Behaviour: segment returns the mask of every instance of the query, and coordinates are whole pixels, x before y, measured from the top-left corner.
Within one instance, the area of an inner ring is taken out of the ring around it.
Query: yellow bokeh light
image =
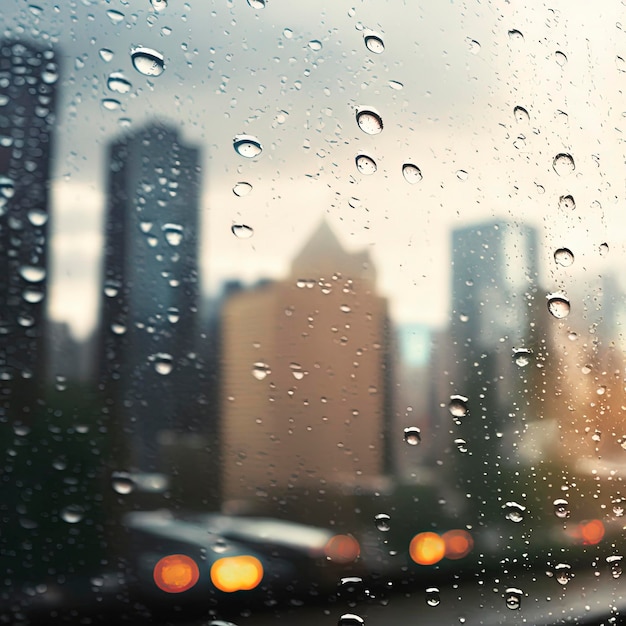
[[[252,556],[244,555],[240,556],[226,557],[219,559],[212,565],[210,573],[211,580],[215,587],[220,590],[229,593],[241,590],[247,590],[254,589],[261,581],[263,577],[263,567],[260,561]]]
[[[411,541],[409,547],[409,553],[413,561],[421,565],[431,565],[436,563],[444,557],[446,549],[444,540],[440,536],[433,532],[423,532],[415,536]]]

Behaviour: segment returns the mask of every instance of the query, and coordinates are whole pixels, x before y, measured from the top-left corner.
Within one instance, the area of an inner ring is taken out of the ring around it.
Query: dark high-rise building
[[[0,399],[0,404],[21,420],[29,421],[30,405],[41,389],[44,379],[44,338],[48,269],[48,242],[49,190],[55,103],[55,87],[59,72],[54,50],[18,41],[1,40],[0,46],[0,379],[3,383],[4,399]]]
[[[197,425],[196,344],[197,310],[199,299],[198,248],[200,180],[200,157],[198,149],[184,144],[175,128],[163,123],[153,123],[111,144],[108,157],[108,191],[99,359],[101,382],[107,398],[117,441],[126,450],[125,461],[134,468],[146,471],[160,470],[159,455],[159,434],[182,427],[193,431]]]

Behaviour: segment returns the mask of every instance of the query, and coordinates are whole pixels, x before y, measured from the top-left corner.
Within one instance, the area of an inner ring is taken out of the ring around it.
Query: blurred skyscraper
[[[108,160],[106,232],[99,354],[100,378],[109,406],[118,446],[127,448],[127,462],[137,470],[163,470],[159,457],[159,433],[183,427],[192,431],[198,426],[197,343],[197,309],[199,300],[198,251],[200,179],[200,155],[198,149],[184,144],[175,128],[163,123],[154,123],[121,138],[110,146]]]
[[[57,79],[59,71],[54,50],[18,41],[2,40],[0,47],[0,380],[13,382],[3,385],[4,393],[11,389],[14,397],[7,406],[24,420],[29,421],[30,403],[41,390],[44,379],[45,349],[45,317],[48,274],[48,246],[49,188]]]
[[[375,272],[367,252],[351,253],[344,250],[327,224],[323,222],[295,259],[288,279],[233,293],[224,305],[222,325],[222,387],[221,416],[225,499],[270,499],[293,490],[311,489],[316,491],[339,485],[365,486],[380,478],[389,468],[388,331],[386,301],[375,293]]]

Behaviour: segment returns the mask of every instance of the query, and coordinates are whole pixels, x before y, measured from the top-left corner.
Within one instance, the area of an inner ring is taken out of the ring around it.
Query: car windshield
[[[207,626],[288,624],[355,626],[424,621],[433,624],[618,623],[625,608],[621,586],[626,488],[626,423],[624,259],[626,31],[623,2],[608,0],[600,7],[568,2],[335,0],[307,3],[278,0],[2,0],[0,57],[0,624],[186,623]]]

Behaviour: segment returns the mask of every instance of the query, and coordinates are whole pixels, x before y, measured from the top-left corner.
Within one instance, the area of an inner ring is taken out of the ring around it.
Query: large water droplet
[[[268,364],[263,362],[257,362],[253,364],[252,375],[258,380],[262,380],[266,378],[270,373],[271,375],[271,370]]]
[[[356,120],[359,127],[365,133],[372,135],[379,134],[383,128],[383,122],[381,117],[376,110],[369,108],[358,108],[356,114]]]
[[[530,118],[528,111],[524,107],[520,106],[514,106],[514,117],[518,123],[527,123]]]
[[[505,594],[505,602],[508,609],[515,610],[520,610],[522,598],[524,593],[518,588],[511,587],[506,589]]]
[[[338,621],[338,626],[364,626],[365,622],[361,617],[355,614],[346,613],[341,616]]]
[[[298,380],[302,380],[304,377],[304,372],[302,367],[299,363],[293,362],[289,365],[292,374],[295,379]]]
[[[110,62],[113,58],[114,54],[112,50],[105,48],[103,48],[99,50],[99,54],[102,60],[106,62]]]
[[[157,373],[161,375],[166,375],[170,374],[173,368],[173,360],[171,355],[167,353],[157,353],[154,358],[154,367]]]
[[[570,312],[570,304],[567,298],[562,294],[549,294],[547,305],[550,313],[557,319],[562,319],[568,316]]]
[[[569,518],[570,516],[569,504],[567,500],[562,498],[559,498],[554,500],[553,504],[554,508],[554,513],[557,518],[564,519]]]
[[[61,518],[66,522],[71,524],[75,524],[79,522],[83,519],[84,515],[84,510],[81,506],[77,505],[70,505],[61,510]]]
[[[170,323],[174,324],[178,322],[180,318],[180,312],[178,308],[176,307],[168,307],[167,312],[167,318]]]
[[[425,592],[426,598],[426,602],[429,606],[434,607],[439,605],[441,600],[440,596],[440,592],[439,588],[435,587],[428,587]]]
[[[132,86],[131,82],[120,72],[114,72],[109,75],[107,81],[107,85],[110,90],[115,92],[124,94],[127,93],[131,90]]]
[[[259,140],[254,136],[242,134],[234,137],[233,142],[233,147],[238,154],[246,158],[253,158],[259,156],[262,152],[263,148]]]
[[[608,255],[609,251],[609,245],[606,243],[602,243],[599,247],[599,252],[600,256],[604,256]]]
[[[562,67],[566,64],[568,60],[566,54],[560,51],[556,51],[558,52],[555,52],[555,59],[558,65]]]
[[[612,577],[616,579],[620,577],[622,573],[622,563],[623,556],[619,555],[614,555],[606,558],[606,561],[610,568],[611,573]]]
[[[143,75],[156,77],[161,75],[165,69],[164,58],[162,54],[155,50],[145,47],[138,47],[131,50],[131,59],[134,68]]]
[[[570,581],[572,577],[571,566],[565,563],[558,563],[554,568],[554,575],[557,581],[562,585],[566,585]]]
[[[453,416],[458,418],[465,417],[468,412],[468,405],[467,407],[468,398],[464,396],[460,395],[451,395],[449,404],[448,408],[450,412]]]
[[[127,495],[133,491],[135,487],[134,481],[130,474],[126,472],[113,472],[112,477],[111,475],[112,486],[115,492],[121,495]]]
[[[468,452],[468,449],[466,440],[461,438],[458,438],[454,440],[454,442],[457,447],[457,449],[460,453],[464,454]]]
[[[346,601],[349,606],[354,607],[359,602],[367,599],[368,595],[368,590],[362,578],[355,576],[341,578],[337,588],[337,596],[342,600]]]
[[[389,80],[388,82],[388,86],[393,89],[396,90],[401,90],[404,88],[404,84],[399,81],[395,80]]]
[[[320,51],[322,48],[322,42],[314,39],[308,42],[308,46],[311,50],[316,51]]]
[[[101,104],[104,109],[111,111],[116,110],[120,108],[121,104],[118,100],[111,98],[106,98],[101,100]]]
[[[559,153],[554,157],[553,162],[553,168],[556,173],[560,176],[566,176],[572,173],[575,169],[575,165],[573,157],[567,153]]]
[[[573,210],[577,207],[573,195],[564,195],[559,197],[559,209],[564,210]]]
[[[165,10],[167,8],[168,4],[168,0],[150,0],[151,5],[153,9],[157,12],[161,12]]]
[[[231,231],[237,238],[242,239],[248,239],[252,237],[254,233],[253,228],[247,225],[243,224],[233,224],[231,227]]]
[[[513,358],[515,362],[518,367],[524,367],[528,365],[530,361],[532,354],[532,350],[525,348],[513,348]]]
[[[461,169],[456,172],[456,174],[457,178],[462,181],[464,181],[468,179],[469,175],[467,171]]]
[[[506,519],[507,519],[515,523],[519,523],[523,521],[526,510],[526,507],[514,501],[508,501],[504,506]]]
[[[402,174],[406,181],[410,184],[415,184],[421,181],[423,177],[420,168],[415,165],[411,163],[405,163],[402,167]]]
[[[37,289],[26,289],[22,292],[22,296],[25,301],[32,304],[37,303],[42,301],[44,297],[44,292]]]
[[[413,427],[408,427],[404,429],[404,439],[407,444],[414,446],[418,445],[421,441],[421,432],[418,427],[412,426]]]
[[[251,184],[246,182],[237,182],[233,188],[233,193],[238,197],[242,197],[247,196],[251,192],[253,188]]]
[[[512,29],[508,31],[508,35],[510,39],[515,40],[523,40],[524,38],[522,32],[516,29]]]
[[[377,54],[381,54],[385,48],[384,43],[382,39],[379,35],[373,33],[369,33],[364,35],[364,42],[367,49],[371,52]]]
[[[267,3],[267,0],[247,0],[250,7],[251,7],[255,9],[264,9]]]
[[[44,225],[48,220],[48,214],[45,210],[41,209],[32,209],[28,211],[28,218],[32,225],[39,227]]]
[[[106,13],[110,20],[115,24],[117,24],[124,20],[125,15],[121,12],[116,10],[108,10]]]
[[[15,189],[13,180],[5,176],[0,176],[0,195],[4,198],[8,199],[12,198],[15,194]]]
[[[382,532],[385,532],[389,531],[391,527],[390,523],[390,519],[391,519],[389,515],[384,513],[376,514],[374,520],[377,529]]]
[[[370,175],[374,174],[377,170],[377,165],[374,159],[368,155],[364,154],[360,154],[356,156],[355,161],[357,169],[361,174],[366,175]]]
[[[557,264],[564,267],[568,267],[572,265],[574,261],[574,256],[572,252],[567,248],[558,248],[554,253],[554,259]]]
[[[162,230],[164,234],[166,240],[168,244],[174,247],[179,246],[183,239],[183,227],[180,225],[171,223],[167,223],[162,226]]]
[[[40,282],[44,280],[46,276],[46,270],[41,267],[26,265],[20,267],[19,273],[26,281],[35,283]]]

